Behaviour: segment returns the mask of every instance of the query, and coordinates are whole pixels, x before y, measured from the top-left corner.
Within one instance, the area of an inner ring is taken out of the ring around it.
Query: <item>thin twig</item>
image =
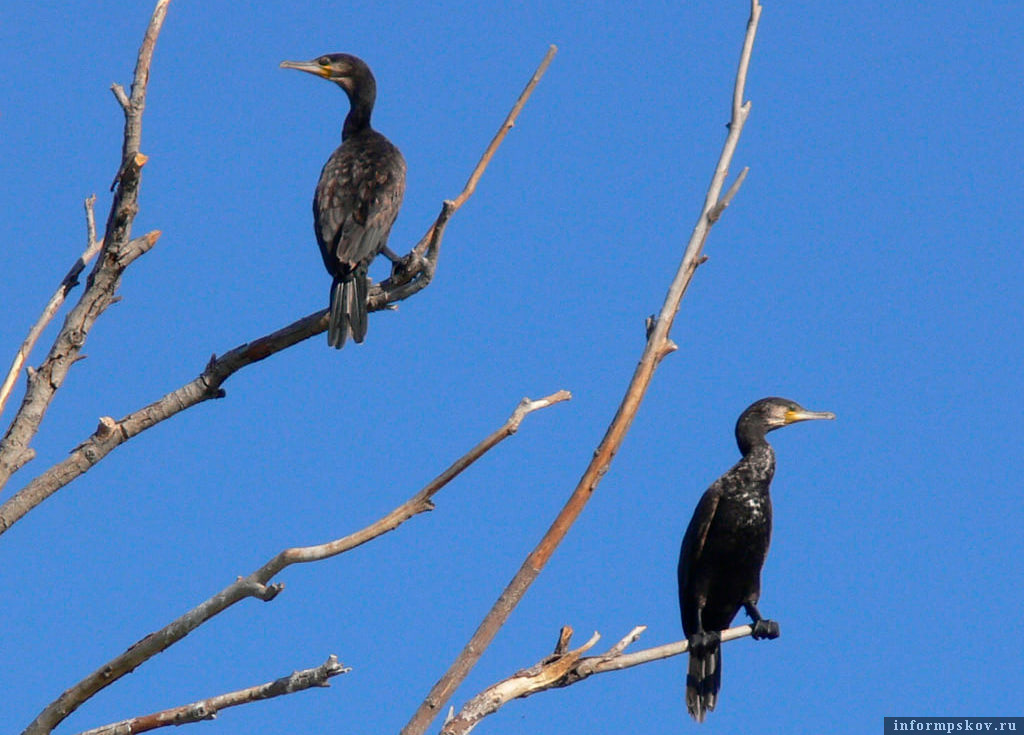
[[[94,194],[85,200],[87,227],[87,247],[73,265],[45,307],[41,316],[33,326],[16,354],[11,367],[0,389],[0,413],[1,415],[19,374],[41,334],[65,301],[67,295],[79,282],[78,277],[91,259],[98,253],[102,246],[102,241],[96,241],[95,222],[93,208],[96,198]]]
[[[726,193],[712,209],[708,214],[708,219],[711,224],[714,224],[729,205],[744,181],[749,171],[749,167],[744,167],[737,178],[730,187]],[[707,256],[703,256],[705,260]]]
[[[468,179],[463,191],[452,203],[454,210],[458,210],[473,193],[479,180],[488,164],[504,138],[514,125],[517,117],[545,73],[557,52],[557,46],[552,44],[507,117],[498,133],[486,150],[476,168]]]
[[[557,53],[557,47],[552,44],[528,82],[470,175],[461,193],[453,200],[446,200],[437,218],[405,260],[405,265],[380,285],[382,293],[380,297],[385,303],[393,303],[409,297],[428,285],[436,269],[444,230],[450,218],[472,196],[481,177],[509,131],[513,128],[520,113]],[[374,304],[373,294],[369,303]]]
[[[538,400],[523,399],[506,422],[407,501],[375,523],[346,537],[314,546],[290,548],[282,551],[253,573],[236,581],[160,630],[147,636],[64,692],[59,698],[47,706],[24,731],[22,735],[46,735],[84,702],[143,663],[180,640],[211,618],[243,599],[253,597],[266,601],[274,599],[283,588],[283,584],[269,584],[271,579],[289,565],[323,560],[353,549],[392,530],[416,515],[433,509],[432,497],[484,454],[503,440],[514,434],[527,414],[570,399],[570,392],[562,390]]]
[[[622,652],[641,635],[646,626],[638,626],[602,655],[585,657],[579,655],[594,646],[599,636],[595,633],[584,646],[574,651],[559,650],[530,667],[522,670],[484,690],[469,700],[458,713],[449,717],[442,730],[442,735],[466,735],[485,717],[496,712],[511,700],[558,688],[564,688],[596,674],[625,669],[678,655],[688,650],[688,642],[683,640],[628,654]],[[721,632],[721,643],[751,635],[752,625],[742,625]],[[565,627],[562,631],[562,641],[572,634],[571,628]]]
[[[63,487],[89,470],[115,448],[139,433],[176,414],[207,400],[225,396],[221,385],[237,371],[325,331],[327,327],[327,309],[306,316],[281,329],[235,348],[218,358],[214,356],[196,379],[118,421],[108,417],[102,418],[98,430],[79,443],[69,456],[32,480],[0,506],[0,536],[34,508]],[[442,234],[450,217],[468,199],[508,130],[512,125],[555,53],[555,46],[551,48],[471,174],[464,189],[454,201],[446,201],[439,216],[423,238],[403,260],[407,266],[381,283],[373,285],[368,296],[368,311],[387,309],[389,305],[410,297],[428,285],[436,268]],[[12,461],[8,476],[32,457],[32,451],[25,442],[17,467]],[[3,483],[2,452],[0,454],[0,487]]]
[[[125,125],[121,159],[116,179],[117,189],[112,201],[101,249],[79,301],[69,313],[45,360],[38,370],[28,376],[25,396],[14,419],[0,442],[0,489],[4,486],[12,474],[22,467],[31,455],[30,445],[57,391],[62,385],[71,367],[81,356],[81,350],[94,323],[114,300],[122,275],[130,264],[154,245],[160,234],[157,230],[141,238],[132,239],[131,230],[138,208],[138,195],[142,169],[147,159],[140,151],[142,117],[153,52],[170,0],[158,0],[142,43],[133,76],[131,102],[124,108]]]
[[[708,215],[719,202],[724,180],[750,108],[749,103],[733,106],[733,119],[702,210],[657,319],[649,332],[645,349],[616,414],[577,486],[543,538],[529,555],[445,674],[438,680],[402,731],[402,735],[422,735],[472,669],[564,538],[607,471],[634,418],[660,360],[674,347],[668,336],[683,296],[698,265],[704,243],[712,223]],[[734,100],[742,99],[750,55],[760,13],[758,0],[753,1],[734,91]]]
[[[375,523],[349,536],[319,545],[293,548],[283,551],[254,574],[254,578],[263,582],[267,581],[291,564],[319,561],[353,549],[394,529],[415,515],[434,508],[431,497],[487,452],[503,440],[514,434],[527,414],[570,399],[570,391],[562,390],[539,400],[523,399],[506,422],[443,472],[414,496]]]
[[[78,735],[135,735],[162,727],[183,725],[213,719],[223,709],[294,693],[315,687],[330,687],[329,679],[340,674],[348,673],[351,669],[340,664],[336,656],[332,655],[321,666],[296,672],[268,683],[212,697],[158,712],[121,721],[85,731]]]

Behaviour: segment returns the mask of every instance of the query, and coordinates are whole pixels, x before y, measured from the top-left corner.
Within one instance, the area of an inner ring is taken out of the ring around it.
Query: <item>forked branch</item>
[[[466,735],[485,717],[496,712],[513,699],[526,697],[540,692],[569,686],[596,674],[620,670],[681,654],[688,650],[688,642],[684,640],[628,654],[623,653],[646,630],[645,626],[638,626],[602,655],[581,657],[595,645],[600,636],[596,633],[580,648],[572,651],[566,650],[573,631],[568,627],[563,628],[554,653],[535,664],[486,689],[469,700],[457,714],[451,713],[442,730],[442,735]],[[751,635],[752,625],[742,625],[721,632],[721,643]]]

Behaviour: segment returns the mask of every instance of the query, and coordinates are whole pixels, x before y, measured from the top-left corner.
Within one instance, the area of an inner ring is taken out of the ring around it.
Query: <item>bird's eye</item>
[[[330,66],[331,60],[326,56],[318,58],[317,63],[321,66]]]

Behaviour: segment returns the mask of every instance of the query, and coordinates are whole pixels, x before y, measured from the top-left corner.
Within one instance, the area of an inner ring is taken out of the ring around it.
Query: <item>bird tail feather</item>
[[[354,272],[334,279],[331,290],[328,332],[328,344],[338,349],[342,348],[350,335],[356,343],[362,343],[367,332],[367,309],[368,281],[365,269],[360,268]]]
[[[698,656],[690,653],[686,692],[686,701],[689,714],[698,722],[703,722],[708,712],[713,711],[717,703],[717,698],[721,682],[721,648],[717,646],[714,652]]]

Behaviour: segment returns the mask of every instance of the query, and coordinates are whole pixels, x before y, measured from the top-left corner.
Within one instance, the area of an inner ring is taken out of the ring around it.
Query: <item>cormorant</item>
[[[773,639],[779,636],[779,624],[762,617],[757,607],[760,593],[760,573],[768,551],[772,526],[772,510],[769,488],[775,469],[775,455],[765,437],[767,432],[799,421],[836,418],[832,412],[812,412],[787,399],[772,397],[759,400],[747,408],[738,419],[734,433],[743,458],[707,489],[697,505],[682,542],[678,567],[678,594],[683,628],[689,644],[689,662],[686,690],[687,709],[699,723],[715,708],[721,680],[720,632],[728,627],[742,605],[753,622],[752,638]]]
[[[342,130],[342,142],[323,167],[313,201],[315,232],[326,269],[334,279],[331,287],[328,344],[340,349],[350,334],[356,343],[363,342],[367,329],[368,266],[382,250],[394,259],[386,247],[387,238],[401,204],[405,187],[406,165],[401,152],[385,137],[371,127],[370,121],[376,95],[376,82],[368,65],[357,57],[347,54],[328,54],[307,62],[284,61],[279,66],[311,73],[338,84],[348,96],[351,105]]]

